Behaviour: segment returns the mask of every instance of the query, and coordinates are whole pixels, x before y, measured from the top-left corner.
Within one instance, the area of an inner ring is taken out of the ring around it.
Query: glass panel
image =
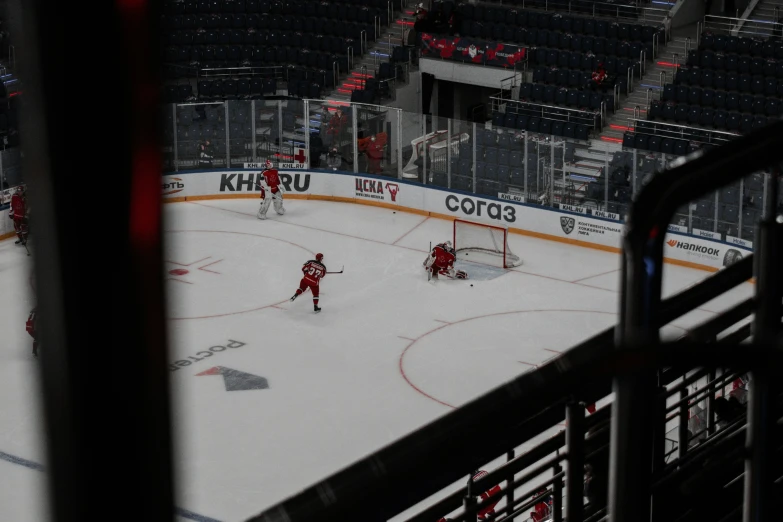
[[[256,144],[256,162],[263,162],[268,159],[273,160],[278,151],[278,144],[281,136],[280,131],[281,126],[279,100],[257,100],[255,103],[255,112],[253,116],[255,120]]]
[[[276,157],[278,163],[301,163],[300,151],[304,150],[305,146],[304,134],[305,130],[304,113],[304,102],[301,100],[285,100],[281,101],[282,131],[282,135],[278,145]]]
[[[423,181],[423,159],[424,153],[423,148],[426,141],[424,137],[426,133],[425,128],[425,116],[417,113],[406,112],[402,112],[400,116],[401,122],[401,139],[403,174],[403,179]]]
[[[757,172],[743,179],[743,192],[741,200],[740,219],[741,219],[740,232],[740,238],[747,241],[754,241],[756,229],[759,221],[762,215],[764,191],[764,172]]]
[[[385,176],[397,177],[397,157],[391,153],[396,151],[396,147],[391,144],[396,143],[398,134],[396,126],[397,110],[386,107],[371,105],[356,105],[357,122],[358,172]]]
[[[232,168],[242,168],[245,163],[252,162],[253,153],[252,148],[252,137],[251,102],[243,100],[231,100],[226,102],[228,106],[229,150],[230,157],[228,165]]]
[[[161,152],[162,170],[164,173],[176,170],[175,157],[175,134],[176,130],[175,109],[173,105],[169,104],[162,107],[160,113],[161,137]]]
[[[180,169],[201,169],[222,168],[226,167],[225,118],[225,108],[223,102],[203,104],[185,104],[176,106],[177,120],[177,155]]]
[[[351,123],[347,103],[339,102],[310,100],[309,106],[310,156],[311,169],[352,170],[352,152],[348,155],[348,149],[342,145],[346,140]]]

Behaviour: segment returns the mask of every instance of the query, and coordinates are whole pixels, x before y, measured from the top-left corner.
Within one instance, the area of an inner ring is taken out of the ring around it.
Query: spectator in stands
[[[341,168],[342,163],[342,159],[340,153],[336,147],[331,147],[327,155],[327,166],[333,170],[337,170]]]
[[[540,501],[534,505],[534,511],[530,512],[530,517],[533,522],[541,522],[550,517],[553,500],[545,487],[544,489],[543,489],[533,496]]]
[[[717,420],[717,425],[720,430],[730,424],[744,413],[744,407],[734,398],[728,400],[724,397],[719,397],[714,400],[714,404]]]
[[[606,444],[609,421],[605,421],[593,426],[588,432],[585,441],[585,452],[587,456],[585,462],[585,475],[584,494],[588,501],[585,510],[585,515],[588,516],[598,512],[607,506],[609,475],[609,450]]]
[[[740,404],[746,404],[748,399],[747,380],[745,375],[743,378],[739,378],[734,380],[732,384],[732,390],[729,394],[729,398],[736,398]]]
[[[607,78],[607,74],[603,62],[598,62],[597,70],[592,73],[592,83],[591,87],[594,89],[598,89],[606,78]]]
[[[337,109],[332,114],[327,123],[327,144],[333,146],[340,146],[343,135],[343,130],[348,123],[348,118],[341,110]]]
[[[207,139],[198,145],[199,167],[202,168],[212,168],[213,149],[210,141],[211,140]]]

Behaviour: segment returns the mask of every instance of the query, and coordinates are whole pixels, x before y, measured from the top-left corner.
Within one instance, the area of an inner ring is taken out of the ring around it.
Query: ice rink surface
[[[286,201],[287,214],[258,221],[256,198],[166,204],[166,282],[168,297],[171,371],[181,520],[239,522],[554,356],[616,322],[619,255],[519,235],[509,235],[510,249],[524,260],[522,266],[480,280],[428,282],[422,265],[430,244],[452,238],[452,222],[363,205],[305,200]],[[0,521],[40,522],[46,519],[42,500],[45,470],[37,366],[24,325],[33,301],[29,258],[9,240],[0,242],[0,332]],[[289,303],[301,277],[301,265],[320,251],[329,270],[346,270],[321,281],[321,314],[314,314],[310,292]],[[673,337],[752,293],[747,283],[665,328],[665,334]],[[663,288],[667,296],[710,275],[706,272],[666,264]],[[479,276],[487,270],[462,261],[460,267]]]

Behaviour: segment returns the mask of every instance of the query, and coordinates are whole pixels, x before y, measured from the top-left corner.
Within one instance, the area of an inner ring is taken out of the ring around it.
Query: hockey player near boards
[[[200,168],[212,168],[213,152],[213,148],[209,139],[207,139],[203,142],[198,144],[197,149],[198,154],[199,158],[198,160]]]
[[[315,255],[315,260],[310,260],[305,263],[302,268],[304,276],[300,282],[300,286],[289,300],[294,301],[297,297],[305,292],[309,287],[313,295],[314,310],[315,314],[321,311],[319,304],[319,287],[320,279],[326,275],[327,271],[326,267],[323,263],[323,254],[319,253]]]
[[[456,259],[456,253],[450,241],[436,245],[425,260],[423,265],[427,271],[431,272],[433,279],[438,279],[438,275],[442,275],[450,279],[468,279],[467,273],[463,271],[454,269],[453,265]]]
[[[33,339],[33,356],[38,357],[38,343],[36,339],[35,323],[36,317],[36,308],[33,308],[26,322],[26,330]]]
[[[13,221],[15,231],[18,239],[15,243],[25,245],[27,241],[28,229],[26,200],[23,187],[19,185],[16,190],[11,199],[9,216]]]
[[[262,220],[267,219],[266,215],[271,203],[274,202],[275,211],[278,215],[282,215],[286,212],[283,206],[283,193],[280,181],[278,170],[274,168],[271,161],[267,160],[265,169],[262,173],[264,178],[260,181],[261,195],[262,200],[257,215],[258,219]]]

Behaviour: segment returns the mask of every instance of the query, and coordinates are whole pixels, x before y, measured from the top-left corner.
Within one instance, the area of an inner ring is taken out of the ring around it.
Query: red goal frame
[[[464,223],[468,225],[486,228],[499,230],[503,231],[503,249],[502,256],[504,269],[511,268],[514,266],[509,266],[506,261],[508,254],[507,248],[508,240],[508,228],[506,227],[476,222],[455,218],[453,221],[453,232],[452,239],[453,247],[456,252],[459,248],[457,244],[456,237],[457,223]]]

